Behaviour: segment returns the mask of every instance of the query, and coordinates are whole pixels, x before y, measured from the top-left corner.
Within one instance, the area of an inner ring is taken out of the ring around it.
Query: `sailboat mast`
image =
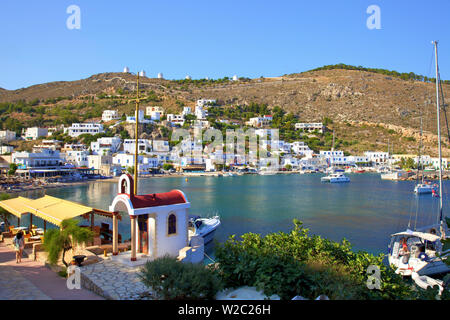
[[[441,141],[440,118],[440,114],[439,91],[439,87],[440,79],[439,75],[438,58],[438,50],[437,46],[439,41],[433,41],[435,49],[435,54],[436,76],[436,96],[437,118],[438,141],[439,161],[439,220],[437,220],[441,222],[441,226],[442,227],[443,216],[442,214],[443,212],[442,208],[443,206],[442,179],[442,156]],[[443,229],[441,228],[441,233]]]
[[[423,138],[423,127],[422,112],[421,115],[421,119],[420,117],[421,122],[420,129],[421,127],[420,136],[419,151],[418,168],[417,174],[419,175],[421,169],[423,169],[422,161],[421,158],[422,154],[421,152],[421,148],[423,148],[422,140]],[[422,185],[424,182],[424,173],[422,170],[422,179],[421,177]],[[418,176],[417,178],[419,178]]]

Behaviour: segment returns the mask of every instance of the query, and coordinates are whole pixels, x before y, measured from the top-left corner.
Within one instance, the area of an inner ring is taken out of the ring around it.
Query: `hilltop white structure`
[[[192,108],[190,107],[183,107],[182,115],[184,116],[192,114]]]
[[[261,127],[270,125],[272,123],[273,117],[272,115],[265,115],[262,117],[258,117],[250,118],[245,124],[248,126],[257,127]]]
[[[0,131],[0,141],[4,142],[8,142],[11,141],[16,140],[16,133],[12,131],[7,130],[4,130]]]
[[[164,73],[158,73],[157,78],[160,79],[164,79],[163,74]]]
[[[167,114],[167,121],[171,123],[172,126],[178,125],[182,126],[183,125],[185,121],[184,116],[183,114]]]
[[[316,123],[296,123],[295,125],[295,129],[298,130],[303,130],[306,132],[313,132],[317,130],[318,132],[323,133],[325,130],[325,126],[320,122]]]
[[[202,106],[197,105],[195,108],[195,115],[198,121],[199,120],[205,120],[208,114],[207,110]]]
[[[104,110],[102,114],[102,121],[104,122],[108,122],[114,120],[120,119],[120,118],[119,114],[117,110]]]
[[[69,136],[73,137],[77,137],[83,134],[89,134],[94,135],[99,133],[103,133],[104,131],[103,125],[98,123],[74,123],[70,126],[72,127],[64,128],[64,132],[68,134]]]
[[[45,137],[48,135],[48,131],[47,128],[31,127],[33,128],[27,128],[24,135],[24,139],[29,140],[36,140],[40,137]]]
[[[130,71],[131,70],[127,67],[124,67],[123,72],[124,73],[129,73]]]
[[[142,77],[146,77],[146,72],[143,70],[139,72],[139,76]]]
[[[145,119],[144,115],[144,111],[143,110],[139,110],[138,115],[138,119],[140,124],[145,124],[150,123],[153,121],[146,119]],[[126,122],[129,123],[134,123],[136,122],[136,118],[135,115],[131,115],[133,116],[127,116],[126,118]]]
[[[158,121],[160,121],[161,117],[165,116],[164,115],[164,109],[161,107],[157,106],[153,106],[151,107],[147,107],[146,110],[146,115],[151,117],[151,120]]]

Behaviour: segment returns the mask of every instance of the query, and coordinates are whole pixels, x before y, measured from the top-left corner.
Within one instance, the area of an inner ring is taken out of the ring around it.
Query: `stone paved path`
[[[27,257],[22,258],[22,263],[16,265],[15,258],[15,253],[11,247],[7,247],[5,243],[0,243],[0,300],[46,300],[50,299],[61,300],[103,300],[103,298],[86,289],[75,290],[68,290],[66,283],[66,279],[62,278],[39,262],[33,261]]]
[[[106,259],[98,263],[82,267],[81,272],[113,299],[120,300],[131,300],[142,299],[142,296],[148,294],[149,290],[139,279],[137,275],[140,267],[127,267],[120,263],[109,260],[111,259]]]
[[[32,283],[24,277],[22,276],[20,272],[16,271],[13,267],[5,265],[0,265],[0,300],[50,300],[50,298],[39,289]]]

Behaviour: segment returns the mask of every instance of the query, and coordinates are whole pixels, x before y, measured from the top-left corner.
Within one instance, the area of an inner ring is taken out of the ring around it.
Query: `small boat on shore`
[[[189,218],[188,225],[189,235],[190,237],[195,236],[202,236],[204,240],[205,245],[213,240],[216,229],[220,226],[221,222],[219,216],[215,216],[210,218],[203,218],[199,216],[194,215],[190,215]]]

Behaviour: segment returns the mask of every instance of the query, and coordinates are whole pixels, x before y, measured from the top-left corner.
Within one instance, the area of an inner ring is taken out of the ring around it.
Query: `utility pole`
[[[137,195],[138,191],[138,139],[139,111],[139,106],[140,102],[139,93],[139,72],[137,75],[137,96],[136,100],[135,121],[136,124],[135,129],[135,149],[134,178],[134,195]]]

